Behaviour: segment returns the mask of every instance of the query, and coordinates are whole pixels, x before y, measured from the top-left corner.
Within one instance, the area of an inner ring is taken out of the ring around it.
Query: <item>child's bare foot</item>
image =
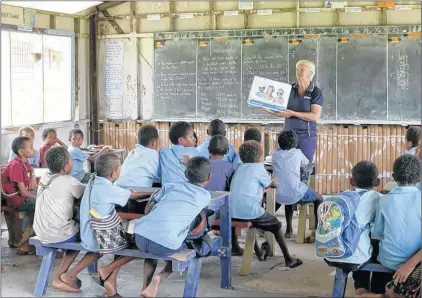
[[[74,293],[79,293],[80,291],[80,289],[72,286],[70,285],[58,278],[57,278],[53,280],[52,284],[53,288],[60,291]]]
[[[115,269],[110,275],[104,282],[104,286],[106,294],[109,297],[121,297],[117,292],[117,276],[119,269]]]
[[[312,231],[310,236],[306,237],[305,242],[308,243],[314,243],[315,241],[315,231]]]
[[[70,276],[66,273],[65,273],[60,276],[60,280],[65,283],[71,286],[71,287],[79,289],[81,286],[81,281],[76,277],[72,277]]]
[[[160,283],[160,277],[158,276],[154,276],[149,285],[140,293],[140,297],[143,298],[153,298],[157,295]]]
[[[256,255],[259,261],[261,261],[261,262],[266,260],[268,255],[270,251],[270,247],[268,243],[267,242],[263,242],[265,243],[262,243],[260,250],[261,251],[257,254]]]
[[[236,246],[232,247],[231,255],[234,256],[243,256],[244,250],[244,249],[239,246]]]
[[[291,238],[293,233],[293,230],[289,229],[287,230],[286,231],[284,235],[284,238]]]
[[[287,267],[291,268],[292,269],[298,267],[304,263],[299,259],[292,258],[288,261],[286,260],[285,262]]]

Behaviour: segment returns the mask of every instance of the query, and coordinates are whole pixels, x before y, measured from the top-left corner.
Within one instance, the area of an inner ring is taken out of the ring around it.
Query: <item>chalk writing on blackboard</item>
[[[123,67],[123,63],[124,55],[123,57],[124,45],[123,40],[106,40],[105,43],[104,66],[105,84],[105,96],[117,96],[115,97],[123,96],[124,88]]]
[[[397,86],[403,90],[409,90],[410,72],[409,73],[410,67],[408,59],[408,55],[404,54],[406,55],[399,55],[398,63],[398,67],[396,76],[397,82]]]

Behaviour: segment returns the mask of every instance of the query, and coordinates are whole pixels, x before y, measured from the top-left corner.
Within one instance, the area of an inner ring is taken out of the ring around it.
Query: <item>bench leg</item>
[[[269,214],[274,215],[275,215],[275,191],[274,189],[270,189],[267,193],[266,206],[266,210]],[[275,239],[274,234],[269,232],[265,232],[265,234],[266,240],[270,247],[270,251],[268,255],[269,256],[274,256],[275,254]]]
[[[242,262],[240,268],[240,276],[245,276],[249,275],[251,271],[252,261],[254,250],[254,245],[256,237],[256,228],[250,228],[248,232],[247,237],[245,244],[244,253],[242,258]]]
[[[202,258],[198,257],[194,257],[190,262],[187,273],[186,278],[183,297],[186,298],[191,298],[196,297],[196,295],[199,283]]]
[[[88,271],[90,274],[95,273],[97,272],[98,266],[98,262],[97,260],[95,261],[88,266]]]
[[[304,243],[305,239],[306,227],[307,207],[308,207],[307,204],[301,204],[300,207],[299,212],[298,229],[296,238],[296,242],[299,243]]]
[[[313,203],[309,204],[309,230],[314,230],[316,229],[315,224],[315,218],[314,209],[315,207]]]
[[[333,298],[337,298],[344,297],[347,285],[348,273],[350,273],[343,270],[344,269],[336,268],[336,272],[334,282],[333,288],[332,295]]]
[[[44,295],[47,291],[48,283],[54,263],[56,252],[57,250],[53,248],[45,248],[44,246],[43,251],[43,257],[38,276],[36,283],[34,292],[34,296],[40,297]]]

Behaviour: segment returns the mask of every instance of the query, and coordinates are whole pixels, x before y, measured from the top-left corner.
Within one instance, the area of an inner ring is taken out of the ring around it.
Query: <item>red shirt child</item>
[[[40,166],[44,168],[48,167],[47,166],[45,162],[45,160],[46,152],[57,143],[61,146],[67,148],[67,146],[58,138],[57,137],[56,131],[52,128],[47,128],[43,130],[42,134],[42,138],[44,142],[44,145],[39,149],[40,155]]]
[[[2,190],[7,196],[7,205],[16,209],[28,198],[35,198],[35,194],[29,190],[34,190],[36,186],[36,180],[32,168],[27,159],[33,156],[34,154],[30,140],[26,137],[17,137],[12,144],[12,149],[17,156],[7,164],[3,171],[1,179],[2,185]]]

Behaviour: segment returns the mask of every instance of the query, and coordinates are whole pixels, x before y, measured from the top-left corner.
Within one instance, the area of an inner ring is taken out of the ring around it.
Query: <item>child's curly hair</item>
[[[240,145],[239,152],[240,158],[243,163],[258,163],[263,153],[263,151],[261,145],[256,141],[252,140],[244,142],[241,146]]]

